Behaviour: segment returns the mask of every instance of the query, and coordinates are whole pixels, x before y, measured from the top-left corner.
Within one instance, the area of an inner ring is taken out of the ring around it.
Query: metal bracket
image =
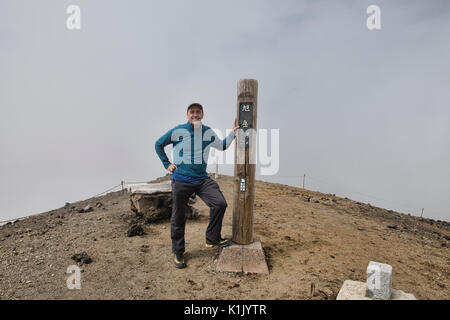
[[[241,192],[245,192],[246,190],[246,180],[245,178],[241,178],[240,181],[240,188],[239,188]]]

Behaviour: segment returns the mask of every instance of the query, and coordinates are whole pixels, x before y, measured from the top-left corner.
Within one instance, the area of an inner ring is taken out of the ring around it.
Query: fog
[[[125,181],[148,181],[167,174],[154,150],[154,142],[175,125],[186,122],[186,107],[192,102],[201,102],[205,110],[204,123],[223,132],[231,128],[236,115],[237,81],[244,78],[258,79],[259,84],[258,107],[258,128],[279,130],[279,169],[276,175],[262,175],[258,164],[257,179],[302,187],[305,174],[305,188],[335,195],[418,216],[424,207],[424,217],[450,221],[450,45],[450,1],[413,1],[170,1],[42,0],[38,1],[0,0],[0,221],[38,213],[91,197]],[[81,10],[81,30],[69,30],[66,25],[68,5],[77,4]],[[377,4],[381,11],[381,30],[367,29],[367,6]],[[221,164],[219,173],[233,175],[233,164]]]

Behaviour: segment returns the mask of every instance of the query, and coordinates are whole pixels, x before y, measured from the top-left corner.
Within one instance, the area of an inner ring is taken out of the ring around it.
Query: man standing
[[[188,106],[187,113],[188,122],[177,126],[170,130],[155,142],[155,149],[165,168],[172,173],[172,193],[173,203],[171,221],[171,228],[172,250],[174,254],[174,265],[177,269],[186,267],[183,256],[185,249],[185,224],[186,220],[185,209],[190,195],[196,194],[210,207],[210,220],[206,232],[206,247],[225,247],[230,245],[230,241],[221,237],[222,222],[227,205],[226,201],[217,183],[209,177],[206,170],[210,147],[220,150],[224,150],[228,148],[235,136],[235,131],[239,128],[236,117],[233,130],[222,142],[211,128],[201,123],[204,115],[202,104],[194,103]],[[174,163],[170,163],[164,149],[168,144],[173,144]]]

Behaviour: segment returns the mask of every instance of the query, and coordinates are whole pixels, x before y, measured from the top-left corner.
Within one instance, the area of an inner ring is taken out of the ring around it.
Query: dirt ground
[[[204,242],[204,234],[208,221],[208,209],[200,199],[194,206],[200,211],[199,219],[186,221],[186,261],[189,267],[180,270],[173,268],[170,235],[170,221],[144,225],[145,235],[127,238],[128,222],[136,216],[130,209],[129,194],[117,192],[79,202],[0,227],[0,299],[334,299],[346,279],[365,281],[368,261],[376,261],[393,265],[393,287],[415,295],[419,299],[450,299],[450,226],[448,222],[424,219],[374,207],[348,199],[288,186],[257,181],[255,191],[254,232],[261,240],[269,267],[270,275],[222,273],[215,270],[220,249],[206,249]],[[83,251],[87,252],[93,262],[81,266],[81,290],[69,290],[66,285],[68,267],[77,263],[70,257]],[[229,204],[223,223],[223,236],[231,235],[233,177],[221,176],[218,182]],[[84,213],[76,212],[90,203],[95,211]],[[101,208],[95,205],[101,201]]]

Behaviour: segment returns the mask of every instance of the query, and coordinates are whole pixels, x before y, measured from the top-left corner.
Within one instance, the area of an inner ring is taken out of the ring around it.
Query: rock
[[[135,212],[137,216],[145,221],[145,223],[151,223],[163,220],[169,220],[172,213],[172,200],[171,185],[166,183],[162,183],[158,184],[152,184],[136,185],[132,190],[130,197],[130,207],[131,211]],[[188,204],[195,202],[195,194],[190,196],[185,212],[187,219],[196,219],[200,213]]]
[[[189,285],[190,285],[192,290],[195,290],[199,291],[203,290],[204,286],[204,284],[202,283],[198,284],[194,281],[190,279],[187,280],[187,281]]]
[[[185,214],[186,214],[187,219],[195,219],[199,217],[199,211],[190,206],[187,206]]]
[[[434,231],[433,230],[433,234],[434,234],[439,238],[443,237],[442,236],[441,233]]]
[[[131,219],[129,222],[130,227],[134,225],[140,224],[142,223],[142,219],[138,217],[139,218]]]
[[[138,210],[132,200],[131,198],[130,200],[130,210],[134,212],[134,213],[138,213]]]
[[[93,210],[92,206],[88,205],[86,207],[79,209],[77,209],[77,212],[80,213],[85,213],[93,211]]]
[[[332,300],[334,295],[333,291],[332,290],[328,288],[323,288],[325,289],[321,289],[317,290],[323,295],[325,300]]]
[[[141,225],[139,224],[133,224],[129,229],[127,232],[127,236],[130,237],[143,235],[144,233],[144,231]]]
[[[189,198],[188,204],[195,204],[197,201],[196,195],[194,192]]]
[[[313,282],[310,283],[309,297],[313,297],[315,294],[315,283]]]
[[[76,254],[75,253],[72,257],[72,261],[73,260],[77,262],[82,264],[80,265],[87,264],[88,264],[92,262],[92,260],[88,254],[84,251],[83,252]]]
[[[97,208],[99,208],[103,206],[104,205],[100,202],[97,202],[96,205]]]
[[[158,194],[131,194],[130,199],[131,204],[130,206],[132,211],[134,211],[139,217],[143,218],[146,223],[150,223],[162,220],[169,219],[171,215],[172,209],[172,198],[171,193],[160,193]]]
[[[389,225],[386,227],[392,229],[397,230],[398,228],[398,226],[394,225]]]

